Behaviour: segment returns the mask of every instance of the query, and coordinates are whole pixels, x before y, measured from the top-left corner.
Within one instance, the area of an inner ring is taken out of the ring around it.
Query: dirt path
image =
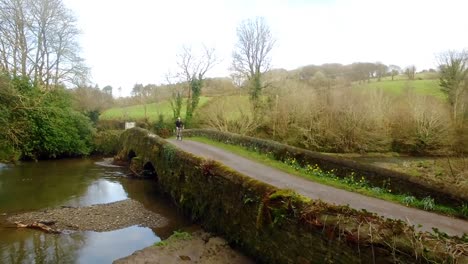
[[[407,222],[411,225],[422,225],[421,231],[432,231],[433,226],[448,234],[461,236],[464,232],[468,234],[468,221],[453,218],[409,207],[347,191],[313,182],[281,171],[247,159],[212,146],[197,142],[186,140],[182,141],[170,140],[168,141],[185,151],[210,159],[216,160],[244,174],[256,179],[263,181],[280,188],[287,188],[292,189],[305,196],[315,199],[319,199],[331,203],[349,206],[356,209],[364,209],[368,211],[376,213],[387,218],[400,219]]]

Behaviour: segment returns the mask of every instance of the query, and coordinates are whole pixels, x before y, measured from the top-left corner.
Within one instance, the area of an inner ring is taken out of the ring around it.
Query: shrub
[[[262,123],[259,115],[254,115],[253,107],[249,102],[247,97],[242,97],[232,96],[228,98],[218,98],[211,102],[199,111],[197,119],[194,120],[200,123],[204,127],[216,128],[218,130],[226,132],[231,132],[246,135],[252,134]]]
[[[10,142],[4,140],[0,140],[0,146],[1,144],[2,148],[0,148],[0,162],[14,162],[18,160],[20,158],[21,154]]]
[[[427,197],[425,197],[422,201],[423,206],[424,210],[432,210],[434,208],[435,204],[434,199],[429,196]]]
[[[460,208],[461,213],[465,216],[468,217],[468,204],[465,204],[465,203],[461,205]]]
[[[163,138],[167,138],[171,136],[172,134],[171,130],[172,132],[171,126],[164,121],[164,115],[159,113],[158,120],[153,126],[153,131],[158,135]]]
[[[411,93],[408,93],[394,105],[391,121],[393,144],[393,150],[400,152],[410,152],[420,154],[436,151],[440,152],[448,149],[453,139],[451,136],[453,127],[450,117],[450,113],[446,105],[434,98],[428,96],[424,96]]]
[[[120,147],[120,135],[122,134],[123,130],[108,130],[106,131],[102,131],[98,132],[94,135],[93,148],[93,153],[97,154],[108,155],[112,155],[116,154]]]
[[[24,157],[33,159],[42,158],[53,158],[65,156],[73,156],[88,155],[92,149],[92,141],[93,129],[89,119],[80,113],[75,111],[56,108],[46,108],[39,111],[33,109],[27,112],[26,120],[29,124],[28,129],[28,138],[23,143],[20,148]]]
[[[439,98],[408,92],[399,95],[379,89],[355,89],[349,85],[333,79],[334,87],[317,83],[311,84],[304,81],[281,79],[274,82],[265,93],[265,107],[260,115],[255,115],[247,96],[233,96],[216,99],[200,111],[199,120],[204,128],[212,128],[220,131],[273,139],[286,144],[317,151],[330,152],[383,152],[392,151],[421,154],[444,154],[452,150],[462,152],[467,150],[466,138],[468,127],[456,129],[451,119],[449,106]]]
[[[412,205],[416,200],[417,199],[413,196],[405,196],[404,200],[403,198],[403,203],[408,206],[408,205]]]
[[[69,92],[60,86],[47,91],[43,91],[36,87],[26,78],[15,78],[11,79],[1,75],[0,80],[0,141],[8,142],[4,150],[11,156],[21,152],[21,157],[31,159],[86,155],[90,153],[92,144],[92,137],[94,130],[89,118],[71,108],[71,98]]]

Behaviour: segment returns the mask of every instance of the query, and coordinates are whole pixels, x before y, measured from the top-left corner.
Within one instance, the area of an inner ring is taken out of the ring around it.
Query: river
[[[173,231],[186,228],[190,225],[168,201],[158,195],[155,189],[155,185],[149,180],[130,179],[126,177],[128,171],[124,168],[111,166],[107,160],[79,159],[70,159],[36,162],[24,162],[18,165],[0,165],[0,263],[110,263],[114,260],[131,254],[136,250],[149,246],[171,235]],[[163,216],[169,220],[169,224],[163,228],[152,229],[143,227],[135,226],[108,232],[72,232],[56,235],[28,229],[19,229],[7,224],[5,219],[9,215],[16,213],[63,206],[82,206],[119,201],[129,198],[136,200],[143,204],[146,208]]]

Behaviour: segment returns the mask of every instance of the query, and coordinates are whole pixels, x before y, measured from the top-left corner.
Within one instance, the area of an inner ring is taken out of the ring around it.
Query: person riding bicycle
[[[182,131],[184,128],[183,122],[182,122],[180,117],[178,117],[175,123],[176,127],[176,132],[177,140],[182,140]]]

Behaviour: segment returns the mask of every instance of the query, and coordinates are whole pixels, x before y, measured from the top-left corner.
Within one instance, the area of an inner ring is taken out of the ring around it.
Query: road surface
[[[201,143],[188,140],[179,141],[175,140],[168,141],[183,150],[202,157],[218,161],[245,175],[267,183],[280,188],[285,188],[292,189],[305,196],[315,199],[320,199],[327,202],[340,205],[348,205],[353,208],[358,210],[363,209],[391,219],[400,219],[418,228],[423,231],[432,231],[433,226],[450,235],[456,235],[460,236],[464,233],[468,233],[468,221],[463,220],[437,214],[418,209],[413,208],[371,197],[321,184],[293,175],[288,174],[284,172],[250,160],[216,147]],[[417,227],[418,225],[422,225],[422,227]]]

